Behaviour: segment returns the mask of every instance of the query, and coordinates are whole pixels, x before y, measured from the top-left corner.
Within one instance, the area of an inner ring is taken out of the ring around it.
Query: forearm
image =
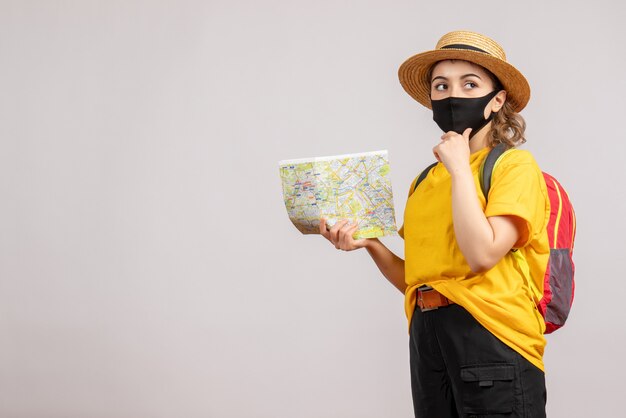
[[[452,200],[453,224],[457,242],[471,269],[475,272],[485,271],[495,265],[501,255],[495,243],[495,236],[491,225],[483,212],[478,198],[472,173],[469,164],[452,172]]]
[[[404,260],[398,257],[377,239],[368,239],[365,247],[370,255],[385,278],[401,292],[404,294],[406,288]]]

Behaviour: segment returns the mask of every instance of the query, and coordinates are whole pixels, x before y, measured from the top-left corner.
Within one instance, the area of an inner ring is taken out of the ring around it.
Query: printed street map
[[[339,220],[346,219],[360,223],[354,238],[371,238],[397,234],[394,211],[392,189],[388,176],[390,169],[386,150],[365,153],[284,161],[279,162],[284,201],[289,217],[298,230],[305,234],[319,233],[319,221],[322,216],[332,225]]]

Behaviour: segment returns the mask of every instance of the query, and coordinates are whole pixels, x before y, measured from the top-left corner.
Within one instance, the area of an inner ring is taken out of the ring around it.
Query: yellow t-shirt
[[[514,150],[505,154],[494,169],[487,205],[480,189],[479,176],[480,166],[489,151],[488,147],[471,154],[470,161],[478,197],[486,216],[511,215],[521,218],[525,225],[525,230],[515,248],[526,258],[532,279],[526,277],[513,252],[509,252],[491,269],[483,273],[473,273],[456,243],[452,217],[451,178],[442,162],[435,166],[415,191],[409,196],[405,210],[403,227],[399,231],[405,242],[405,278],[407,285],[405,296],[405,309],[410,324],[416,302],[416,289],[426,283],[466,309],[490,332],[543,371],[543,353],[546,342],[543,335],[545,324],[532,298],[533,292],[543,292],[543,279],[549,256],[549,246],[546,228],[549,217],[549,201],[543,176],[532,155],[526,151]]]

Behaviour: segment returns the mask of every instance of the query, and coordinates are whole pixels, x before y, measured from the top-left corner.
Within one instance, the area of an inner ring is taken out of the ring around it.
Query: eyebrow
[[[482,80],[482,78],[476,74],[472,73],[468,73],[460,77],[460,79],[464,79],[470,77],[476,77],[481,80]],[[443,76],[436,76],[438,77],[434,77],[431,81],[431,83],[438,79],[442,79],[442,80],[446,81],[449,79]]]

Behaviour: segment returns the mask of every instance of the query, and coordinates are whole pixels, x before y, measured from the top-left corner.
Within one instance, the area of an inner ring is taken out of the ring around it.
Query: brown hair
[[[491,147],[495,147],[500,143],[506,144],[507,149],[526,143],[525,133],[526,123],[523,117],[513,109],[512,105],[506,100],[503,106],[493,117],[491,124],[491,129],[487,135],[487,139]],[[503,86],[497,77],[488,70],[482,67],[489,75],[492,81],[495,90],[503,90]]]
[[[491,130],[488,133],[487,139],[491,148],[501,143],[505,144],[508,149],[522,144],[526,142],[525,133],[526,123],[524,119],[521,115],[514,111],[509,102],[505,102],[503,106],[494,116],[492,120]]]

